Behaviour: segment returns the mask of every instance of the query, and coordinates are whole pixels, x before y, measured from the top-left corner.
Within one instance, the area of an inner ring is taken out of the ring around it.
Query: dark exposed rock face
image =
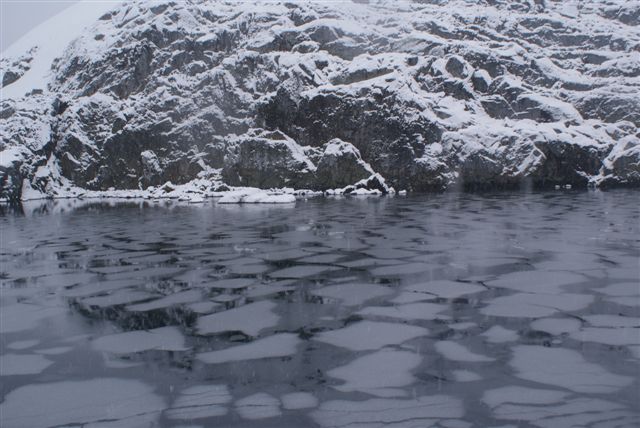
[[[635,135],[635,141],[633,137],[628,137],[620,139],[617,145],[604,161],[604,168],[605,178],[603,184],[608,186],[625,185],[636,185],[640,180],[640,147],[637,142],[638,135]]]
[[[260,3],[258,7],[241,2],[129,2],[104,15],[55,61],[48,89],[0,103],[0,199],[15,199],[37,195],[57,196],[74,187],[91,190],[144,189],[170,182],[175,185],[199,178],[238,186],[311,188],[321,190],[350,186],[377,173],[398,190],[439,190],[449,187],[513,187],[525,182],[540,186],[572,184],[640,185],[638,166],[640,113],[640,38],[638,5],[595,1],[575,7],[555,2],[480,0],[471,8],[467,2],[452,2]],[[18,58],[2,58],[2,86],[19,85],[39,50],[33,49]]]
[[[222,172],[225,182],[234,186],[248,186],[266,188],[287,186],[289,187],[306,188],[311,181],[311,175],[315,168],[305,154],[303,149],[293,140],[281,132],[277,131],[269,132],[256,130],[232,141],[227,149]]]
[[[322,189],[330,189],[341,188],[367,178],[375,173],[368,164],[362,160],[360,153],[353,145],[336,138],[328,142],[323,148],[324,150],[317,164],[316,176],[315,178],[316,186]]]

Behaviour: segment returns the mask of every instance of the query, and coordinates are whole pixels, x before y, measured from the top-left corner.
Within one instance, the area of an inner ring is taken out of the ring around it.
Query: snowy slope
[[[62,13],[26,37],[2,59],[3,73],[15,81],[4,86],[0,115],[2,198],[61,196],[85,192],[135,190],[146,194],[172,193],[180,184],[202,194],[235,186],[357,190],[355,185],[385,192],[388,185],[415,191],[466,188],[572,185],[640,185],[639,133],[640,119],[640,1],[595,0],[590,2],[476,0],[335,2],[236,2],[191,0],[185,2],[143,1],[99,5],[102,9],[80,5]],[[53,28],[65,27],[64,37],[48,40]],[[37,87],[45,92],[21,96]],[[33,45],[51,46],[30,52]]]
[[[99,17],[112,8],[118,7],[118,3],[111,1],[82,1],[67,8],[36,27],[2,52],[2,57],[6,59],[17,58],[34,49],[34,54],[29,68],[19,80],[7,86],[2,88],[2,98],[18,98],[35,89],[47,90],[47,85],[51,77],[51,70],[54,60],[62,56],[65,50],[75,38],[79,37],[85,28],[95,23]]]

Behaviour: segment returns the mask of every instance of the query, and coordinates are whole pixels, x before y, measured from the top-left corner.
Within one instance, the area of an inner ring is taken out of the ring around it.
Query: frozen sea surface
[[[0,427],[82,426],[87,427],[211,426],[234,427],[544,427],[640,427],[640,192],[623,190],[607,192],[570,192],[430,195],[388,198],[309,199],[278,206],[218,205],[211,201],[196,205],[172,201],[72,201],[30,202],[19,209],[2,206],[0,261]]]

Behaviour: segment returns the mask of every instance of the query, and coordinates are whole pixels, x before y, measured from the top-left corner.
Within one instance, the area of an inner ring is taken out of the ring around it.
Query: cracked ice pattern
[[[61,201],[24,205],[20,216],[6,210],[2,216],[0,314],[0,426],[83,425],[87,427],[173,425],[231,426],[412,427],[432,426],[633,427],[640,422],[637,369],[640,353],[638,299],[638,194],[617,190],[609,193],[454,194],[382,199],[312,199],[293,207],[190,206],[182,203]]]

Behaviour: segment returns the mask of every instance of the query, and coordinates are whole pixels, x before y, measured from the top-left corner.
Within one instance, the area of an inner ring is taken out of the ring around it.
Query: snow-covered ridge
[[[80,36],[85,28],[94,24],[96,20],[111,8],[118,7],[119,3],[111,1],[89,1],[85,0],[72,5],[30,31],[9,47],[2,53],[3,69],[5,65],[4,61],[10,61],[14,58],[19,58],[26,53],[35,48],[36,53],[23,75],[15,82],[2,88],[2,99],[18,98],[34,90],[47,90],[47,86],[51,78],[51,71],[52,65],[56,59],[62,56],[73,40]]]
[[[86,192],[142,190],[148,193],[168,182],[174,186],[204,179],[213,189],[222,182],[231,187],[343,189],[377,174],[395,189],[436,190],[451,187],[493,187],[573,185],[640,185],[639,131],[640,119],[640,1],[476,1],[238,2],[185,0],[78,4],[39,27],[2,55],[3,86],[1,107],[0,198],[66,196]],[[48,37],[56,27],[66,28],[59,38]]]

